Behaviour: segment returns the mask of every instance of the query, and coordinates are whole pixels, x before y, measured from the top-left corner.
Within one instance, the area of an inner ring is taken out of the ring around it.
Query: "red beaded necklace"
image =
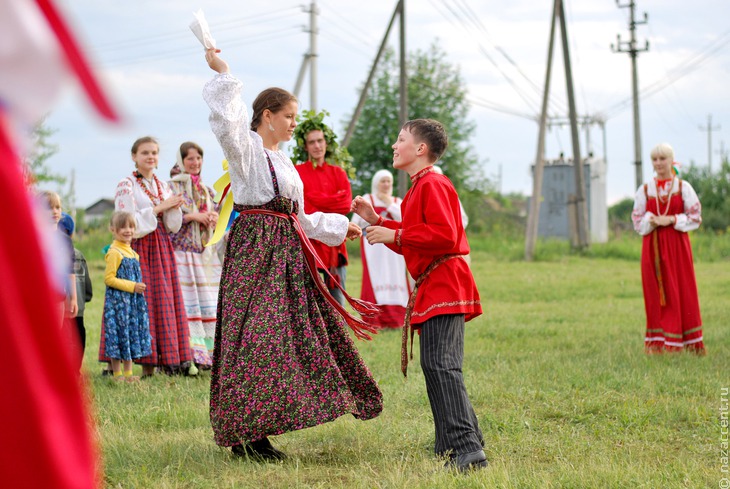
[[[143,182],[144,176],[140,172],[136,171],[133,173],[137,180],[137,182],[149,198],[153,204],[153,206],[158,204],[162,202],[162,191],[160,182],[157,177],[153,173],[153,179],[156,186],[157,191],[158,195],[156,196],[151,192]]]

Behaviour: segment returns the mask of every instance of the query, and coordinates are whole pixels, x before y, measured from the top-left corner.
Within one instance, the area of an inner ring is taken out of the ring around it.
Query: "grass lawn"
[[[261,464],[235,458],[214,444],[208,417],[209,373],[193,378],[159,376],[135,385],[117,384],[99,375],[100,366],[96,361],[103,294],[103,260],[88,255],[96,298],[87,306],[88,345],[85,362],[106,487],[118,488],[496,488],[715,488],[728,473],[722,473],[722,405],[726,408],[730,381],[730,261],[699,262],[696,268],[708,356],[700,358],[686,354],[647,357],[643,352],[644,313],[638,261],[571,256],[533,263],[502,259],[475,242],[471,263],[485,307],[485,315],[467,324],[464,372],[469,393],[485,437],[490,468],[463,476],[444,471],[432,454],[433,428],[423,377],[417,360],[410,364],[407,381],[400,375],[400,331],[385,331],[369,342],[355,342],[384,392],[385,411],[375,420],[360,423],[349,415],[325,425],[272,438],[275,445],[290,455],[286,463]],[[351,253],[347,287],[355,295],[359,293],[361,270],[358,253]]]

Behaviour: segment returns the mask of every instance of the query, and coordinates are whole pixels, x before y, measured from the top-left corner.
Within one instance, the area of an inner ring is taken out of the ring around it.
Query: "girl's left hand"
[[[346,236],[347,239],[353,240],[359,238],[362,234],[362,229],[356,224],[352,222],[348,222],[348,228]]]

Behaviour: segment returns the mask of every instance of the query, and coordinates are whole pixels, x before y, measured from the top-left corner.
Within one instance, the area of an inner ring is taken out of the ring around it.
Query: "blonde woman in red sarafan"
[[[656,353],[687,350],[701,355],[705,354],[698,296],[691,247],[688,232],[697,229],[701,223],[701,204],[692,186],[678,177],[674,164],[674,151],[670,145],[663,143],[652,149],[651,157],[656,177],[637,189],[632,217],[634,228],[643,237],[641,266],[646,315],[645,349],[647,353]]]

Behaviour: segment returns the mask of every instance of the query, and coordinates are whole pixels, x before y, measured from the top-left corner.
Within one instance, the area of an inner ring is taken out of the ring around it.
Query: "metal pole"
[[[630,52],[632,68],[632,89],[633,111],[634,139],[635,175],[635,188],[639,188],[643,181],[642,145],[641,138],[640,113],[639,105],[638,84],[637,53],[636,49],[631,49]],[[634,17],[635,13],[635,4],[632,0],[630,8],[632,22],[630,32],[631,36],[630,41],[632,48],[636,45]]]
[[[317,55],[317,18],[318,12],[315,0],[312,0],[310,7],[310,51],[309,55],[310,89],[310,109],[315,112],[317,111]]]
[[[406,39],[405,22],[405,0],[400,0],[399,5],[400,19],[400,84],[399,99],[400,103],[399,118],[401,128],[408,120],[408,93],[407,88],[408,84],[407,69]],[[398,194],[402,199],[407,192],[410,181],[408,174],[404,171],[400,171],[398,177]]]
[[[636,42],[636,26],[647,23],[647,13],[644,13],[644,21],[635,21],[635,1],[631,0],[629,4],[622,5],[616,0],[616,3],[619,8],[629,7],[630,11],[630,22],[629,26],[630,34],[630,41],[627,43],[622,43],[618,35],[616,48],[612,44],[612,49],[616,52],[628,52],[631,58],[632,68],[632,86],[634,141],[635,188],[640,187],[643,182],[642,156],[639,105],[639,95],[638,80],[637,61],[638,53],[644,51],[648,51],[648,41],[643,49],[638,49]],[[621,47],[626,44],[627,50]]]
[[[365,102],[367,98],[368,91],[377,68],[380,59],[385,50],[390,32],[394,24],[396,17],[400,10],[400,1],[399,1],[393,13],[380,46],[366,81],[361,91],[360,98],[349,124],[344,138],[342,144],[343,148],[347,146],[351,138],[358,120],[361,114]]]
[[[303,82],[304,75],[309,64],[309,53],[306,53],[303,57],[302,63],[299,70],[293,93],[295,96],[299,97],[299,93]]]
[[[542,199],[542,187],[544,156],[544,147],[551,74],[555,31],[556,17],[561,0],[554,0],[554,5],[551,17],[551,27],[548,47],[547,64],[542,104],[539,125],[537,151],[533,173],[533,188],[528,217],[526,230],[525,251],[525,261],[532,261],[534,254],[534,249],[538,231],[539,213],[540,204]]]
[[[708,120],[707,127],[699,126],[700,130],[707,131],[708,135],[708,168],[711,174],[712,170],[712,141],[711,134],[712,132],[721,128],[720,126],[712,127],[712,115],[708,113]]]
[[[578,242],[578,248],[583,248],[587,247],[589,243],[588,236],[588,227],[587,204],[585,196],[585,182],[580,147],[579,135],[570,57],[566,22],[565,18],[564,5],[560,1],[560,9],[559,13],[565,72],[567,95],[568,97],[572,144],[574,173],[576,189],[576,219]]]

